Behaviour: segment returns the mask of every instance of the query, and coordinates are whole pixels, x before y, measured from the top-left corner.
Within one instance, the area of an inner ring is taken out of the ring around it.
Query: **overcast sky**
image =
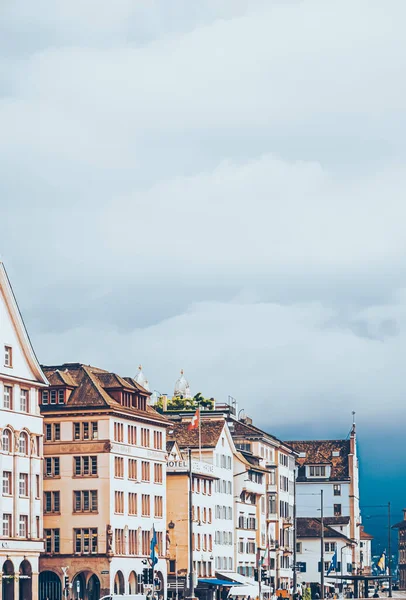
[[[153,390],[170,393],[182,367],[194,391],[225,401],[231,394],[248,413],[273,430],[311,431],[316,421],[325,420],[319,435],[346,435],[355,409],[360,430],[374,432],[385,416],[391,423],[405,419],[406,293],[406,44],[405,40],[406,4],[403,0],[301,0],[114,0],[35,0],[2,0],[0,10],[0,248],[41,363],[81,361],[133,376],[141,362]]]

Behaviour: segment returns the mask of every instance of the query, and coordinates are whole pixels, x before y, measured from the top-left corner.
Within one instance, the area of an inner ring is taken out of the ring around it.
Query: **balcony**
[[[277,491],[277,484],[275,483],[269,483],[271,484],[267,484],[267,492],[270,493],[276,493]]]
[[[268,521],[276,521],[278,520],[278,516],[277,513],[268,513],[267,518]]]

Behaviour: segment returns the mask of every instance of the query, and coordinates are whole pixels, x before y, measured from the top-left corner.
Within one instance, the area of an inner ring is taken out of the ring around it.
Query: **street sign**
[[[106,575],[110,573],[109,572],[108,570],[102,570],[101,573],[102,575]]]

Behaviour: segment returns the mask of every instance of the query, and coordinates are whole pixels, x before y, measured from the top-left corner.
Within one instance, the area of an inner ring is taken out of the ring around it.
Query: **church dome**
[[[188,399],[192,398],[189,384],[185,376],[184,375],[183,369],[182,368],[179,379],[176,381],[174,391],[174,396],[178,397],[181,396],[184,398]]]
[[[149,388],[149,384],[142,370],[142,366],[140,365],[139,364],[138,371],[138,372],[134,379],[141,386],[148,391],[150,391]]]

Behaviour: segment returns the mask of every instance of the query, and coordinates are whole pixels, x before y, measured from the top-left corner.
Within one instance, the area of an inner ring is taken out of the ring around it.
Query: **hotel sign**
[[[179,459],[178,457],[174,458],[168,457],[167,464],[167,473],[184,473],[189,472],[189,460]],[[196,474],[209,475],[209,476],[214,474],[214,468],[212,464],[203,462],[203,461],[192,460],[192,472]]]

